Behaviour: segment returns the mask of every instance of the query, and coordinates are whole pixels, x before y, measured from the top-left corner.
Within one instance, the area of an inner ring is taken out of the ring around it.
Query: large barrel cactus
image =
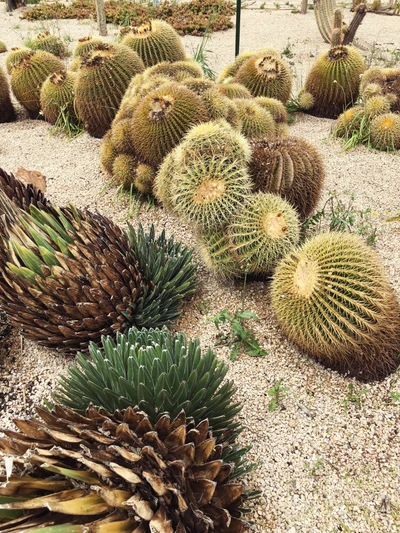
[[[42,51],[32,51],[28,53],[24,53],[18,63],[13,66],[11,73],[11,85],[14,95],[21,104],[28,112],[30,118],[38,118],[41,109],[40,100],[40,93],[43,83],[50,74],[63,69],[63,63],[55,56],[48,52]]]
[[[306,94],[312,95],[312,104],[310,108],[305,111],[310,114],[326,118],[336,118],[347,108],[355,104],[359,93],[360,82],[360,78],[365,69],[364,59],[360,52],[354,47],[339,45],[331,48],[318,57],[307,76],[304,89]]]
[[[94,137],[103,137],[110,127],[111,123],[117,112],[124,94],[132,78],[145,69],[143,63],[135,51],[121,44],[114,45],[100,43],[89,52],[83,55],[81,59],[81,65],[78,71],[75,87],[75,103],[78,114],[84,124],[85,129]]]
[[[399,366],[400,340],[400,309],[398,301],[383,270],[379,257],[358,235],[334,232],[314,236],[300,248],[288,254],[280,263],[275,272],[272,285],[272,304],[282,330],[292,342],[305,352],[327,366],[363,379],[373,379],[382,377]]]

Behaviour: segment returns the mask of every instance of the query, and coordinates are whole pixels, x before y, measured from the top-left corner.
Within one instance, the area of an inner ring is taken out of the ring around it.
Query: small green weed
[[[313,234],[323,231],[334,231],[356,233],[364,237],[367,243],[372,246],[376,244],[376,234],[377,230],[372,221],[372,212],[370,208],[362,210],[356,209],[354,205],[354,193],[339,193],[335,192],[329,192],[329,196],[322,208],[313,215],[306,219],[302,226],[302,240]],[[347,198],[340,197],[347,194]]]
[[[282,408],[282,400],[286,397],[286,393],[290,390],[288,389],[290,388],[282,386],[282,378],[274,383],[273,387],[267,391],[267,395],[271,397],[271,399],[268,405],[268,411],[275,411],[280,405]]]
[[[274,2],[274,5],[277,10],[281,9],[281,5],[277,2]]]
[[[203,315],[207,315],[211,309],[211,302],[207,299],[206,299],[201,302],[200,301],[199,307],[200,311]]]
[[[287,58],[293,58],[294,54],[293,53],[292,47],[293,49],[293,44],[291,43],[289,37],[287,43],[287,44],[283,51],[282,50],[282,55],[283,55]]]
[[[356,407],[360,408],[362,405],[363,396],[368,392],[368,389],[362,389],[359,391],[355,391],[355,388],[353,383],[349,383],[348,387],[348,391],[346,395],[346,397],[342,402],[342,403],[346,408],[351,404],[355,405]]]
[[[210,30],[209,32],[210,25],[208,25],[202,37],[201,41],[198,45],[193,51],[193,59],[198,62],[201,66],[203,71],[208,78],[214,81],[216,78],[216,73],[212,69],[209,64],[208,54],[213,52],[205,48],[210,37]],[[211,24],[211,17],[210,22]]]
[[[63,133],[71,140],[75,138],[84,133],[83,123],[79,120],[77,121],[76,117],[72,115],[68,109],[67,105],[60,108],[60,112],[58,116],[57,120],[50,132],[54,134]]]
[[[264,1],[260,6],[260,9],[264,9],[266,4],[265,3]]]
[[[257,315],[247,310],[232,313],[224,309],[212,319],[219,332],[217,342],[222,345],[227,345],[230,350],[230,359],[234,361],[242,350],[252,357],[266,356],[267,352],[261,348],[254,334],[251,330],[245,328],[244,321],[249,319],[258,320]],[[229,327],[228,333],[224,333],[220,328],[220,324],[227,324]]]

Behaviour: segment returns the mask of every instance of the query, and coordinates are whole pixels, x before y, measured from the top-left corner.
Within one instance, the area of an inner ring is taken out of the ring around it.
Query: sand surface
[[[234,379],[238,387],[237,399],[244,403],[240,419],[247,429],[240,438],[243,444],[252,444],[251,458],[260,462],[259,468],[245,479],[250,488],[261,490],[261,497],[253,504],[254,532],[295,533],[394,533],[400,530],[400,442],[398,431],[400,420],[400,400],[394,401],[392,393],[400,392],[399,373],[394,374],[380,383],[362,384],[324,368],[297,350],[280,333],[269,304],[268,282],[248,282],[245,294],[245,307],[258,315],[259,321],[254,326],[256,337],[269,354],[262,359],[242,354],[230,364],[229,378]],[[99,166],[99,140],[84,134],[72,141],[51,132],[51,127],[46,122],[27,120],[21,109],[18,122],[0,125],[0,166],[13,173],[19,167],[38,170],[47,177],[47,195],[55,204],[62,205],[72,201],[80,208],[96,209],[122,225],[140,220],[146,225],[154,223],[190,246],[194,246],[194,232],[160,207],[140,210],[115,193],[115,188],[107,186]],[[400,154],[387,154],[360,147],[350,152],[343,152],[341,143],[330,138],[332,121],[299,114],[290,132],[311,142],[325,159],[327,175],[321,206],[332,191],[354,196],[354,207],[361,210],[371,208],[377,230],[376,245],[394,289],[400,297],[400,224],[387,224],[386,217],[400,211]],[[293,15],[285,4],[278,11],[271,2],[262,11],[258,2],[241,11],[241,51],[271,45],[282,53],[288,46],[293,55],[289,60],[295,75],[296,85],[300,87],[314,58],[327,47],[318,31],[313,12]],[[13,349],[7,359],[0,360],[0,397],[1,427],[11,427],[13,417],[32,414],[34,404],[51,395],[59,374],[64,371],[72,360],[19,338],[17,334]],[[223,309],[238,310],[241,306],[242,282],[218,282],[204,267],[199,266],[200,289],[185,308],[177,327],[191,337],[199,336],[203,347],[212,346],[222,358],[228,360],[228,348],[215,346],[217,331],[210,319]],[[94,21],[52,21],[32,23],[19,19],[19,11],[9,14],[4,12],[4,4],[0,4],[0,37],[10,47],[22,45],[26,38],[45,28],[69,37],[71,50],[77,38],[96,33]],[[357,35],[366,48],[366,61],[391,60],[400,54],[400,18],[368,14]],[[210,65],[217,73],[234,58],[235,29],[213,35],[207,44]],[[288,390],[278,409],[270,412],[268,391],[279,378]],[[350,383],[356,392],[366,389],[360,406],[347,401]],[[183,40],[188,53],[192,53],[202,39],[187,36]],[[114,41],[118,28],[110,26],[108,40]],[[5,54],[1,54],[0,65],[4,66]],[[347,10],[344,19],[351,20]]]

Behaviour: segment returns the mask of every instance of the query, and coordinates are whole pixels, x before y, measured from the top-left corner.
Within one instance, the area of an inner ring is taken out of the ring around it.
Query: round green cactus
[[[153,187],[155,179],[155,172],[153,168],[148,165],[141,163],[139,163],[137,167],[136,172],[134,179],[134,185],[139,192],[143,194],[153,194]]]
[[[62,58],[66,55],[67,49],[65,45],[61,39],[57,36],[46,31],[36,35],[30,42],[30,47],[34,50],[42,50],[51,53],[56,56]]]
[[[245,271],[239,264],[238,259],[234,252],[232,245],[225,231],[210,231],[199,234],[197,238],[198,251],[201,258],[206,267],[214,274],[219,277],[228,279],[242,277]]]
[[[240,266],[249,273],[259,275],[265,275],[272,271],[278,261],[295,246],[298,244],[300,233],[299,217],[295,209],[285,200],[274,194],[260,192],[250,196],[244,201],[232,220],[227,227],[227,233]]]
[[[190,77],[183,80],[182,79],[182,83],[191,90],[200,96],[204,94],[207,90],[215,87],[215,83],[209,79],[202,77],[203,78],[195,77]]]
[[[372,147],[381,150],[400,150],[400,114],[396,113],[387,113],[378,116],[373,119],[370,126],[370,142]]]
[[[234,77],[234,81],[241,83],[248,89],[253,96],[265,96],[277,99],[285,104],[289,100],[292,88],[292,75],[288,64],[273,54],[256,55],[248,59],[239,69]]]
[[[255,100],[247,99],[234,99],[233,101],[235,105],[241,126],[241,132],[248,140],[264,137],[275,137],[275,122],[270,112],[260,105]]]
[[[6,75],[0,66],[0,123],[12,122],[16,119],[16,115],[10,96],[10,91]]]
[[[298,96],[298,100],[300,109],[304,111],[307,111],[313,108],[315,102],[315,98],[314,97],[311,93],[306,91],[303,89],[299,91]]]
[[[221,229],[240,209],[244,199],[251,193],[251,183],[245,166],[239,164],[238,160],[224,156],[216,149],[213,155],[200,155],[196,157],[192,157],[184,165],[178,156],[178,166],[170,187],[171,193],[171,200],[174,206],[174,210],[186,221],[196,225],[201,231],[216,230]]]
[[[288,114],[286,108],[283,103],[279,100],[274,98],[264,97],[256,97],[255,102],[270,112],[273,118],[276,123],[287,123],[288,119]]]
[[[272,305],[281,328],[285,335],[303,351],[327,366],[363,379],[373,379],[383,377],[398,366],[400,347],[400,311],[397,299],[384,272],[379,256],[359,237],[353,234],[335,232],[314,236],[300,248],[287,255],[280,263],[275,272],[272,285]]]
[[[199,78],[200,79],[204,77],[204,74],[199,63],[193,60],[183,60],[171,62],[165,61],[146,69],[144,75],[146,79],[163,76],[169,77],[173,80],[183,82],[187,79]]]
[[[136,157],[132,155],[126,154],[118,154],[114,159],[112,169],[112,173],[113,179],[117,185],[121,185],[128,190],[134,182],[135,177],[137,168],[139,163]]]
[[[385,96],[381,95],[375,95],[377,96],[372,96],[365,102],[364,107],[364,111],[366,116],[370,119],[374,118],[376,116],[384,114],[389,113],[391,108],[389,100]]]
[[[273,55],[278,57],[278,53],[274,49],[270,48],[261,48],[251,51],[246,51],[241,53],[236,56],[234,63],[227,66],[222,70],[217,79],[217,83],[222,83],[229,79],[234,77],[241,66],[249,59],[254,56],[262,54],[269,55]]]
[[[225,96],[215,87],[211,87],[210,89],[204,91],[201,95],[202,100],[212,120],[224,119],[236,130],[240,131],[242,125],[238,110],[234,101]]]
[[[167,210],[173,211],[173,204],[171,200],[171,193],[170,188],[176,168],[176,159],[175,161],[176,150],[174,149],[166,155],[156,174],[153,186],[153,193],[157,200],[162,203]]]
[[[5,43],[4,42],[0,40],[0,53],[5,53],[7,51],[7,47]]]
[[[6,57],[5,64],[6,70],[9,75],[11,75],[12,70],[15,65],[24,57],[30,55],[32,49],[25,47],[13,47],[9,52]]]
[[[384,68],[380,69],[375,67],[367,70],[362,77],[360,87],[360,91],[364,99],[368,99],[368,95],[373,91],[377,92],[377,86],[380,92],[378,93],[386,97],[390,103],[392,112],[400,112],[400,68]]]
[[[229,82],[225,83],[216,84],[216,88],[224,95],[231,99],[242,98],[247,98],[251,99],[252,96],[249,90],[243,85],[240,83]]]
[[[184,60],[186,56],[184,48],[179,36],[175,29],[165,21],[159,20],[152,20],[148,23],[137,27],[131,27],[129,32],[125,36],[121,42],[133,49],[142,59],[146,67],[165,61],[171,62]]]
[[[252,156],[249,166],[249,172],[254,184],[254,190],[278,194],[287,200],[298,212],[301,219],[307,218],[314,210],[320,197],[325,178],[325,172],[322,157],[312,145],[303,139],[292,137],[274,140],[262,139],[251,142]]]
[[[176,82],[172,82],[163,85],[152,91],[140,101],[134,112],[132,119],[132,140],[134,148],[139,157],[145,162],[156,168],[171,149],[179,143],[186,132],[194,125],[208,119],[208,113],[200,98],[192,91]]]
[[[360,92],[362,99],[363,99],[365,103],[369,98],[377,96],[382,95],[382,88],[379,84],[375,83],[369,83],[361,90],[361,84],[360,87]]]
[[[74,104],[74,85],[76,77],[75,73],[67,71],[64,69],[50,75],[43,84],[40,94],[40,103],[43,114],[46,120],[52,124],[55,124],[61,112],[68,113],[68,119],[72,122],[78,121],[75,111]]]
[[[98,37],[87,36],[82,38],[78,39],[73,52],[73,56],[76,58],[81,56],[89,52],[99,44],[103,43],[102,39]]]
[[[21,104],[28,112],[30,118],[38,118],[41,109],[40,98],[40,93],[43,83],[49,75],[64,68],[61,60],[49,53],[44,51],[35,51],[31,50],[29,53],[23,55],[19,62],[13,66],[11,74],[11,85],[14,95]]]
[[[314,99],[313,106],[306,111],[313,115],[328,118],[336,118],[347,108],[351,106],[356,102],[359,92],[360,82],[360,78],[365,69],[364,59],[360,52],[356,49],[350,46],[344,46],[340,45],[332,48],[321,55],[316,61],[312,67],[307,77],[304,89],[312,95]]]
[[[77,111],[87,131],[94,137],[102,137],[110,127],[120,105],[123,96],[133,76],[144,70],[144,64],[135,52],[124,45],[120,44],[103,44],[98,45],[88,53],[82,56],[82,63],[77,75],[75,90],[75,103]]]
[[[354,133],[360,129],[361,123],[365,115],[363,106],[358,105],[348,109],[341,114],[339,116],[334,124],[333,133],[334,136],[348,138]]]
[[[132,123],[130,118],[125,118],[118,120],[114,120],[111,130],[111,141],[115,150],[119,153],[129,154],[133,155],[134,153],[131,138],[132,130]]]
[[[113,169],[113,165],[114,161],[118,154],[118,153],[113,144],[111,140],[111,131],[108,131],[101,141],[100,148],[100,162],[102,169],[112,176]]]

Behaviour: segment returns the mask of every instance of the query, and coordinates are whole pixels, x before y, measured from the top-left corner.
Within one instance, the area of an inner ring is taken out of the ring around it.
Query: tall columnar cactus
[[[295,207],[302,219],[307,218],[315,208],[320,197],[325,177],[325,172],[322,157],[312,145],[303,139],[292,137],[285,139],[261,139],[251,142],[252,156],[249,166],[249,172],[254,184],[254,190],[279,194]]]
[[[28,112],[30,118],[38,118],[41,109],[40,100],[40,93],[43,83],[49,75],[64,68],[62,62],[55,56],[47,52],[38,50],[40,51],[32,51],[28,54],[24,54],[18,63],[12,68],[11,77],[11,85],[14,95],[21,104]]]
[[[187,88],[175,82],[171,82],[163,85],[152,91],[139,102],[133,114],[132,121],[132,141],[136,152],[143,161],[154,167],[158,167],[167,153],[181,141],[184,134],[194,125],[208,119],[208,113],[199,96]]]
[[[85,129],[94,137],[102,137],[110,127],[120,105],[123,96],[132,78],[144,70],[144,64],[135,52],[124,45],[99,44],[82,57],[82,62],[78,72],[75,87],[75,103],[77,111],[84,124]]]
[[[289,65],[284,61],[273,54],[263,54],[253,56],[243,63],[237,72],[233,80],[242,84],[248,89],[253,96],[265,96],[277,99],[285,103],[289,100],[292,88],[292,74]]]
[[[80,57],[85,54],[89,52],[99,44],[103,43],[103,40],[98,37],[88,36],[78,39],[78,40],[73,51],[73,55],[76,59],[76,57]]]
[[[56,56],[62,58],[66,55],[67,49],[63,41],[57,36],[46,31],[36,35],[30,42],[30,47],[34,50],[42,50],[51,53]]]
[[[383,270],[379,257],[360,237],[353,234],[333,232],[314,236],[301,247],[284,258],[276,269],[272,285],[272,305],[281,328],[288,338],[303,351],[327,366],[363,379],[373,379],[383,377],[398,366],[400,349],[400,310],[398,301]]]
[[[76,74],[65,70],[61,70],[50,75],[43,84],[40,94],[40,103],[43,114],[46,120],[52,124],[55,124],[61,113],[68,115],[68,121],[77,123],[78,119],[75,112],[74,103],[74,86]]]
[[[364,59],[360,52],[353,47],[347,46],[336,46],[325,52],[317,59],[307,76],[304,89],[314,97],[313,106],[306,111],[313,115],[329,118],[336,118],[348,107],[354,104],[358,97],[360,84],[360,78],[365,69]]]
[[[10,89],[8,83],[7,76],[0,66],[0,123],[10,122],[14,121],[16,117],[14,107],[11,101],[10,94]]]
[[[152,20],[148,23],[137,27],[131,27],[130,31],[126,34],[122,41],[126,45],[133,49],[142,59],[146,67],[154,65],[163,61],[171,62],[184,60],[186,56],[184,48],[180,38],[177,32],[171,25],[164,21],[160,20]]]
[[[252,195],[247,198],[230,222],[227,228],[227,234],[230,241],[239,266],[250,273],[260,275],[264,275],[272,271],[278,261],[295,246],[298,244],[300,232],[299,218],[295,209],[285,200],[274,194],[260,192]]]

